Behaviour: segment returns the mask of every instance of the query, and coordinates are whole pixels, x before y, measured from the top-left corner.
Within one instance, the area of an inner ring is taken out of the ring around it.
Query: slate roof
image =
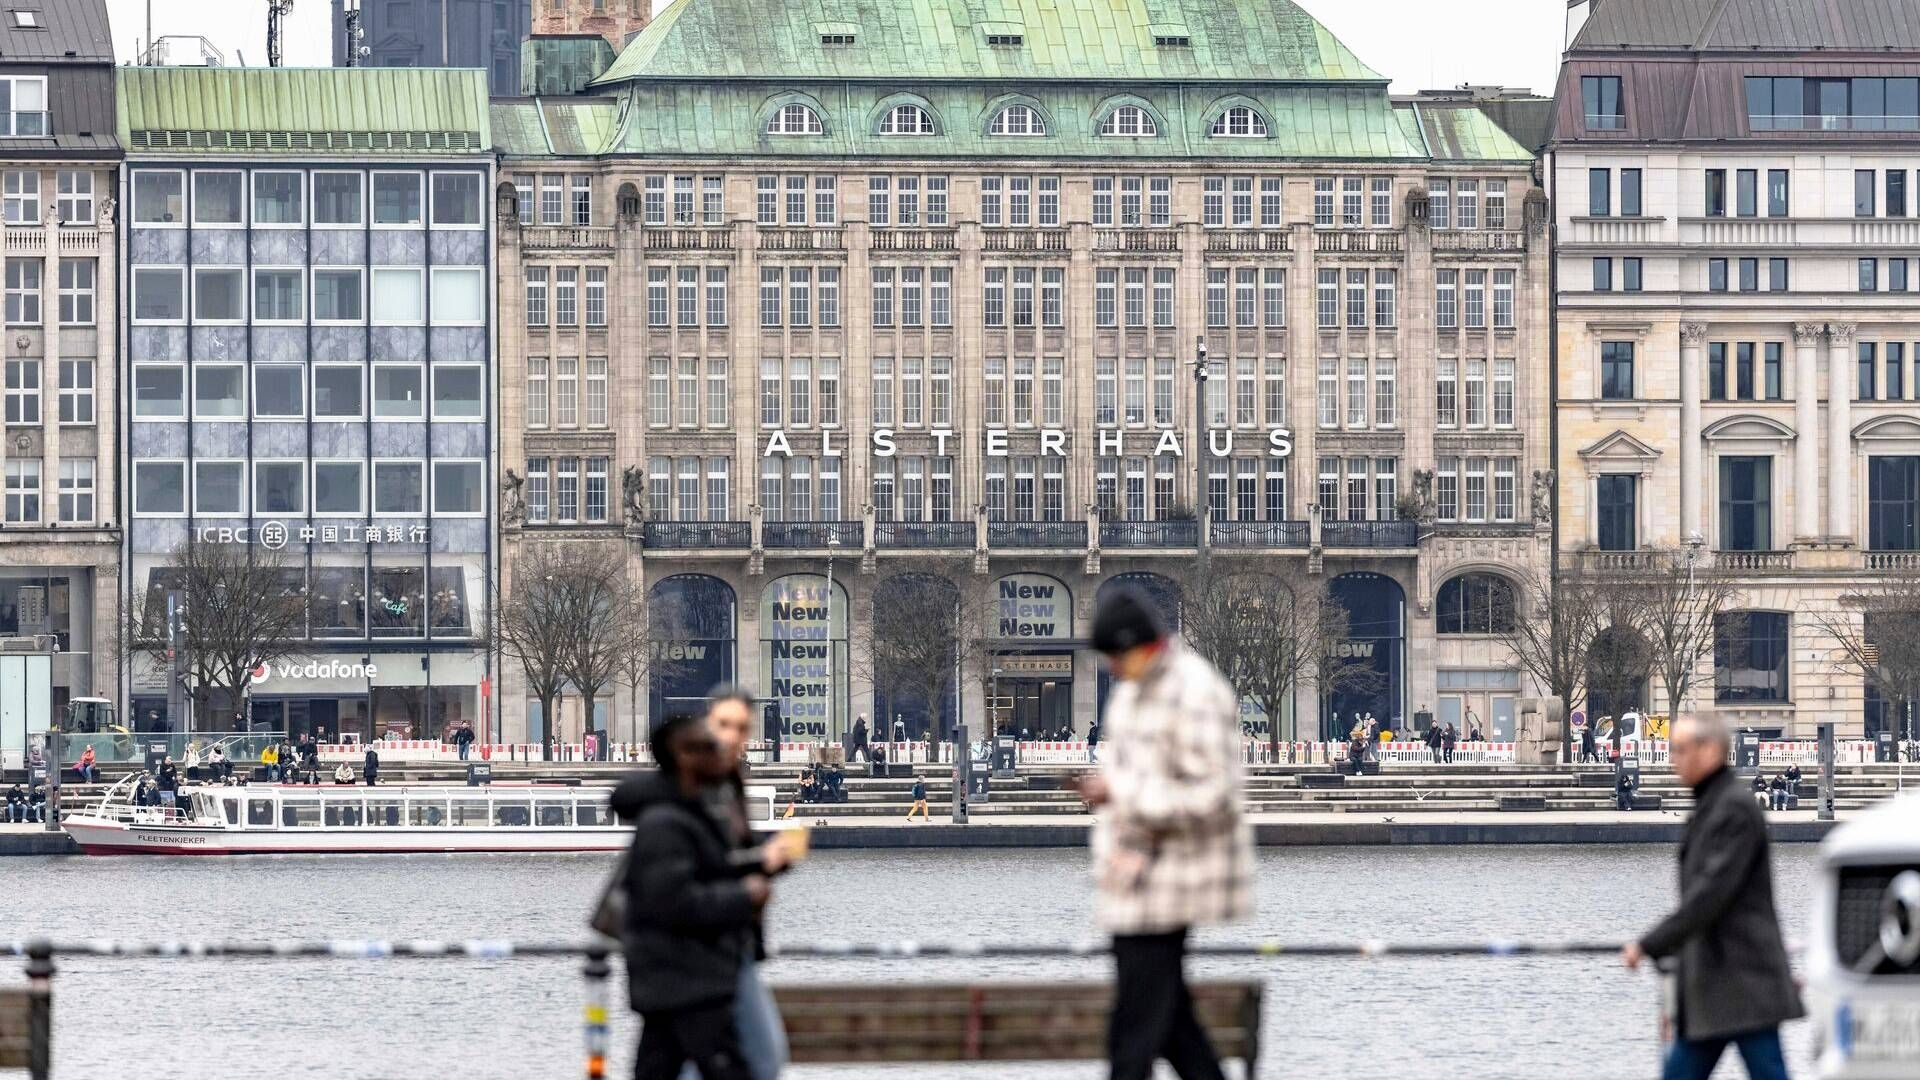
[[[113,63],[114,57],[105,0],[7,0],[0,16],[0,62],[71,63]],[[10,12],[28,9],[37,13],[44,28],[32,29],[18,27]]]
[[[1752,51],[1765,50],[1859,49],[1877,51],[1920,48],[1920,5],[1911,0],[1598,0],[1598,6],[1576,37],[1571,51],[1638,47]]]
[[[116,69],[119,135],[125,149],[256,150],[296,149],[329,152],[405,151],[410,152],[482,151],[490,149],[486,73],[478,69],[125,67]]]
[[[1141,79],[1244,82],[1346,80],[1385,81],[1291,0],[781,0],[673,0],[624,50],[600,86],[638,77],[652,79],[766,78],[770,79],[1061,80]],[[822,44],[822,34],[853,34],[852,44]],[[988,34],[1019,36],[1019,45],[989,45]],[[1168,38],[1186,38],[1187,45],[1157,45]]]

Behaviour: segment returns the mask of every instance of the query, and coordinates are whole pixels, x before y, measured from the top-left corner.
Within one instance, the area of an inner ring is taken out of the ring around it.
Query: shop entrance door
[[[1435,722],[1440,725],[1453,724],[1463,741],[1477,725],[1488,742],[1513,742],[1515,723],[1515,694],[1495,691],[1444,692],[1440,697],[1440,708]]]
[[[1033,737],[1050,736],[1062,730],[1071,728],[1071,680],[1036,679],[1003,680],[1000,690],[1011,702],[1011,726],[1013,730],[1031,733]]]

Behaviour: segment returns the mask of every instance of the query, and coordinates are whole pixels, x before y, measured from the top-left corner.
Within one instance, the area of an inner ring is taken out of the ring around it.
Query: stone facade
[[[759,153],[715,155],[606,143],[502,142],[500,203],[501,459],[505,484],[502,588],[511,590],[515,553],[528,542],[595,539],[623,544],[648,587],[698,574],[726,585],[699,594],[732,605],[729,635],[697,646],[726,660],[632,702],[624,687],[603,707],[615,739],[643,737],[647,714],[697,692],[698,679],[726,674],[770,694],[781,627],[767,626],[762,603],[799,573],[822,594],[830,557],[838,603],[867,620],[880,583],[934,555],[958,560],[968,580],[994,589],[1057,584],[1071,603],[1049,605],[1046,637],[1005,641],[1001,693],[961,690],[959,715],[977,726],[991,709],[1020,726],[1085,730],[1102,696],[1084,639],[1100,586],[1122,575],[1181,576],[1201,550],[1244,561],[1297,560],[1384,611],[1363,649],[1398,650],[1393,690],[1370,709],[1392,724],[1428,712],[1495,732],[1526,687],[1499,633],[1436,632],[1439,591],[1463,572],[1493,574],[1519,593],[1548,560],[1545,215],[1526,150],[1500,136],[1499,149],[1387,152],[1356,162],[1205,138],[1176,160],[1129,160],[1125,143],[980,140],[985,149],[959,155],[910,143],[850,160],[800,141],[763,139]],[[495,103],[495,130],[593,131],[595,103]],[[827,732],[843,731],[855,716],[900,712],[888,694],[838,670]],[[503,664],[502,727],[510,738],[556,730],[527,715],[525,686],[511,662]],[[1387,103],[1382,82],[1367,92],[1395,123],[1492,128],[1470,105],[1425,116]],[[1320,738],[1322,702],[1303,688],[1282,737]],[[1004,104],[1086,91],[1055,79],[999,88]],[[1210,363],[1209,399],[1198,418],[1193,364],[1202,346]],[[1196,419],[1206,430],[1208,488],[1195,482]],[[576,700],[558,716],[558,733],[577,739],[585,719]],[[1085,128],[1105,119],[1051,113],[1046,122]],[[1139,101],[1162,91],[1141,75]]]

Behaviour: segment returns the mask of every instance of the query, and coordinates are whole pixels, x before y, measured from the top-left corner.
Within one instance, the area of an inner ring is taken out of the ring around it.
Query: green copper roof
[[[564,98],[560,99],[496,99],[491,106],[492,135],[496,149],[504,157],[590,157],[604,151],[614,130],[615,106],[611,99],[600,98],[586,99]]]
[[[370,150],[489,150],[486,73],[479,70],[376,68],[339,69],[122,67],[116,69],[119,138],[128,150],[169,148],[203,150],[303,149],[364,152]]]
[[[845,84],[810,95],[782,94],[779,84],[638,81],[625,87],[621,127],[606,152],[645,156],[760,155],[807,157],[958,157],[1155,159],[1204,158],[1249,160],[1287,158],[1362,159],[1428,157],[1415,125],[1401,123],[1383,88],[1363,85],[1305,87],[1055,83],[1035,88],[1036,97],[1008,97],[1001,86],[948,82],[922,86],[913,100],[933,110],[940,132],[921,136],[874,135],[880,113],[902,98],[885,86]],[[1152,138],[1098,137],[1098,121],[1116,104],[1140,104],[1151,110],[1159,135]],[[1012,100],[1039,108],[1046,119],[1048,135],[1036,138],[986,135],[991,117]],[[816,136],[764,134],[768,115],[782,103],[801,99],[820,112],[826,132]],[[1261,138],[1211,137],[1210,124],[1223,108],[1250,103],[1267,119],[1269,136]]]
[[[630,43],[597,85],[632,79],[754,78],[794,80],[1138,80],[1255,82],[1350,80],[1384,81],[1292,0],[743,0],[674,0]],[[822,35],[852,35],[852,43],[823,44]]]
[[[1441,161],[1531,161],[1534,155],[1518,142],[1478,107],[1443,107],[1423,103],[1401,107],[1402,114],[1416,114],[1432,156]]]

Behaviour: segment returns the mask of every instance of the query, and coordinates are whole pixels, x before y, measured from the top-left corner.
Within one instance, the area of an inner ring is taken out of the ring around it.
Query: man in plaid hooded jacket
[[[1121,590],[1101,602],[1090,637],[1117,680],[1103,716],[1103,769],[1079,782],[1084,799],[1099,810],[1092,839],[1097,890],[1096,922],[1112,936],[1118,978],[1108,1040],[1112,1080],[1146,1080],[1156,1058],[1165,1057],[1184,1080],[1215,1080],[1224,1076],[1194,1014],[1183,971],[1187,934],[1192,926],[1238,920],[1252,914],[1252,851],[1251,831],[1241,812],[1242,780],[1237,697],[1214,667],[1168,633],[1152,604],[1136,592]]]

